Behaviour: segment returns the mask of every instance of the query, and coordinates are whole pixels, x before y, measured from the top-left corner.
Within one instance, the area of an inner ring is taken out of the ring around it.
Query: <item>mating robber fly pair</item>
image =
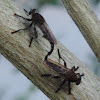
[[[27,12],[25,9],[25,12],[29,13],[27,14],[32,16],[32,18],[31,19],[25,18],[22,16],[15,14],[13,15],[19,17],[20,17],[28,21],[31,21],[31,24],[25,28],[24,29],[20,29],[16,31],[12,32],[12,34],[16,33],[22,30],[26,30],[31,28],[33,24],[34,26],[34,34],[36,39],[38,36],[37,29],[36,31],[36,26],[38,26],[40,28],[44,35],[42,36],[49,41],[51,45],[51,49],[47,54],[45,57],[44,62],[46,66],[47,66],[59,74],[60,75],[56,76],[49,74],[44,74],[40,75],[43,77],[47,77],[51,76],[53,78],[61,78],[63,75],[64,79],[57,90],[55,92],[57,93],[59,91],[66,81],[68,82],[68,93],[71,94],[71,89],[70,84],[71,82],[75,82],[77,86],[78,85],[79,85],[81,81],[81,77],[85,75],[84,74],[80,75],[80,73],[75,73],[75,71],[80,67],[75,68],[75,67],[74,65],[71,69],[67,68],[67,65],[65,61],[61,56],[62,55],[60,53],[58,48],[58,55],[59,59],[63,60],[64,64],[65,65],[62,65],[58,63],[53,61],[54,60],[48,59],[48,55],[49,57],[52,53],[54,49],[54,45],[57,44],[57,40],[56,39],[49,28],[44,18],[38,13],[36,13],[36,9],[32,9],[32,10],[29,11],[31,12]],[[32,42],[33,38],[33,36],[30,40],[29,47],[31,47]]]

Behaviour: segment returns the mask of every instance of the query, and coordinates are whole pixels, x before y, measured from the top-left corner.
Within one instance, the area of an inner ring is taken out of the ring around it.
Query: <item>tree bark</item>
[[[97,17],[94,13],[87,1],[88,0],[62,0],[69,14],[76,24],[86,40],[90,46],[96,56],[100,63],[100,22]]]
[[[32,42],[32,47],[30,48],[28,47],[30,38],[29,32],[34,34],[33,30],[26,31],[22,31],[18,33],[12,35],[11,32],[18,29],[23,28],[25,27],[23,23],[21,22],[25,20],[20,20],[14,16],[12,15],[15,13],[16,13],[25,17],[27,17],[22,9],[17,6],[12,0],[0,0],[0,53],[6,57],[16,68],[20,71],[33,83],[42,91],[52,100],[100,100],[100,81],[92,72],[88,70],[86,66],[84,65],[70,52],[69,52],[59,41],[57,46],[55,46],[55,51],[54,49],[53,53],[50,58],[53,60],[58,62],[58,61],[57,48],[59,48],[61,52],[62,57],[64,58],[67,63],[68,68],[70,68],[73,66],[78,66],[80,67],[78,71],[80,73],[84,73],[85,75],[82,79],[82,80],[81,84],[77,86],[73,83],[71,85],[72,90],[71,95],[68,95],[68,88],[67,83],[65,84],[61,90],[57,93],[55,93],[56,90],[59,86],[61,84],[62,78],[60,79],[55,79],[43,77],[41,77],[41,74],[48,73],[55,75],[57,75],[58,74],[54,72],[44,65],[43,61],[45,56],[50,49],[50,45],[48,41],[43,38],[40,33],[42,32],[39,30],[38,29],[39,37]],[[59,63],[63,63],[61,62],[59,62]]]

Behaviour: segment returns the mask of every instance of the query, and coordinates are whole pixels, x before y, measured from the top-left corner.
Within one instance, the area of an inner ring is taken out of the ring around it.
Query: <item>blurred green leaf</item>
[[[100,1],[100,0],[88,0],[91,4],[96,6]]]
[[[28,100],[24,97],[18,97],[17,100]]]
[[[100,0],[93,0],[95,4],[98,4],[100,1]]]
[[[49,4],[58,4],[58,0],[35,0],[40,4],[38,5]]]
[[[29,88],[29,92],[32,92],[36,90],[36,89],[35,85],[32,84]]]
[[[47,4],[52,5],[59,5],[59,3],[60,5],[59,0],[36,0],[37,3],[39,8],[40,8],[45,5]]]
[[[24,94],[22,94],[15,99],[16,100],[29,100],[29,99],[31,96],[37,89],[35,86],[36,85],[31,84],[28,89],[28,90],[25,91]]]

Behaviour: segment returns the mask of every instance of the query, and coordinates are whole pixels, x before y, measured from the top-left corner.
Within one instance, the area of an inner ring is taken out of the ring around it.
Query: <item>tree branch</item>
[[[62,0],[69,14],[72,18],[76,24],[86,40],[90,46],[94,53],[100,62],[100,22],[97,17],[94,13],[87,1],[88,0]]]
[[[41,74],[48,73],[55,75],[58,73],[55,73],[51,70],[49,69],[43,64],[44,58],[47,53],[50,49],[50,45],[49,42],[42,37],[41,38],[41,34],[39,34],[39,37],[33,41],[32,46],[31,48],[28,47],[29,43],[30,37],[29,33],[33,33],[34,35],[33,31],[22,31],[18,33],[12,35],[11,32],[13,31],[21,28],[25,26],[24,25],[22,22],[24,20],[20,20],[14,16],[12,15],[15,13],[27,17],[22,9],[20,8],[15,4],[14,4],[12,0],[0,0],[0,50],[1,54],[5,56],[14,66],[18,69],[32,82],[42,91],[52,100],[100,100],[100,80],[91,72],[71,53],[60,43],[58,41],[58,45],[56,46],[54,51],[50,58],[55,61],[58,61],[57,50],[57,48],[60,48],[61,54],[67,63],[68,67],[70,68],[73,66],[78,66],[81,68],[77,71],[86,75],[82,78],[82,82],[80,85],[76,86],[75,84],[71,84],[72,91],[72,95],[68,95],[67,86],[68,88],[67,83],[63,86],[63,90],[62,88],[58,93],[55,93],[55,91],[59,86],[61,83],[62,79],[57,79],[47,78],[41,77]]]

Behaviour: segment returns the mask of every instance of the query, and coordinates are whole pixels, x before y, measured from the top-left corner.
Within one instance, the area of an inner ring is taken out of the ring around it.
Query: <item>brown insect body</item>
[[[49,60],[45,61],[45,65],[59,74],[65,77],[66,80],[72,82],[76,82],[77,80],[77,75],[71,70],[66,67],[65,69],[65,66],[62,65],[58,63],[53,61],[54,60],[48,59]]]
[[[58,48],[58,52],[59,58],[63,60],[64,62],[64,66],[50,59],[48,59],[48,55],[47,54],[46,58],[44,62],[45,65],[51,69],[59,74],[60,75],[55,77],[53,76],[53,78],[58,78],[59,77],[59,79],[62,75],[64,78],[64,79],[61,85],[60,86],[55,92],[58,92],[61,88],[63,84],[67,81],[68,81],[68,85],[69,89],[68,88],[69,94],[71,93],[70,82],[75,82],[77,86],[78,85],[79,85],[81,81],[81,77],[85,74],[80,75],[79,73],[75,73],[75,71],[80,67],[75,68],[74,65],[71,69],[67,68],[66,63],[63,58],[62,58],[60,54],[59,50]],[[51,76],[53,75],[47,74],[45,74],[43,75],[41,76]]]
[[[45,22],[44,18],[38,13],[35,13],[35,10],[30,13],[31,15],[32,13],[32,22],[36,24],[36,25],[40,24],[41,25]]]
[[[57,41],[49,27],[45,20],[39,13],[34,13],[33,11],[32,16],[32,22],[34,22],[42,31],[44,35],[43,37],[45,38],[50,42],[54,44],[57,44]]]
[[[35,13],[36,9],[32,9],[29,13],[29,15],[32,15],[32,18],[30,19],[25,18],[19,15],[15,14],[14,15],[22,18],[28,21],[32,21],[30,25],[24,29],[20,29],[16,31],[12,32],[12,34],[20,31],[20,30],[24,30],[29,29],[34,23],[34,29],[36,39],[38,36],[37,31],[35,26],[37,25],[42,31],[44,35],[42,36],[49,41],[51,45],[51,50],[52,49],[55,49],[53,48],[52,47],[52,45],[57,44],[57,41],[49,27],[45,20],[39,13]],[[33,36],[30,41],[30,43],[29,47],[30,47],[33,39]],[[25,11],[28,13],[26,10]],[[53,51],[54,50],[52,50],[52,51]]]

